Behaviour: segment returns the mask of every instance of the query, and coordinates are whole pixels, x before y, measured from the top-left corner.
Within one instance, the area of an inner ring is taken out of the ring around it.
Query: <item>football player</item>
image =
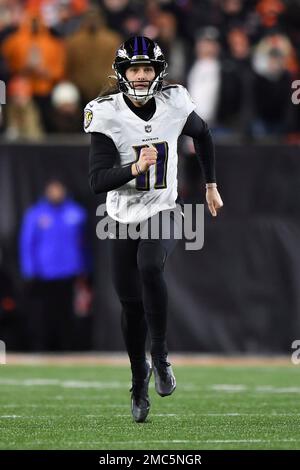
[[[153,369],[156,392],[163,397],[172,394],[176,386],[176,380],[168,356],[166,339],[167,321],[167,290],[164,278],[164,268],[166,260],[176,245],[177,219],[174,215],[179,210],[177,187],[177,140],[182,133],[193,138],[196,154],[203,168],[206,180],[206,201],[213,217],[223,205],[216,183],[213,142],[207,125],[195,111],[195,106],[185,88],[180,85],[164,85],[167,64],[159,45],[146,37],[136,36],[124,42],[117,51],[113,66],[118,86],[118,93],[99,97],[88,104],[85,109],[85,131],[91,133],[89,180],[93,193],[107,192],[106,206],[108,215],[117,225],[119,230],[127,228],[132,224],[139,224],[141,236],[135,239],[116,236],[109,241],[114,285],[122,306],[121,324],[132,372],[131,405],[133,418],[137,422],[144,422],[150,409],[148,386]],[[169,238],[160,235],[155,239],[142,235],[144,229],[148,233],[154,217],[161,217],[166,211],[170,212],[171,229]],[[146,359],[145,344],[148,330],[150,334],[152,363]]]

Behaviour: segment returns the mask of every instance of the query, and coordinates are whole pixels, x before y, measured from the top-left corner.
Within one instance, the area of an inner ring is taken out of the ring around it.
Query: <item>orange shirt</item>
[[[50,93],[54,85],[64,77],[65,61],[65,51],[64,44],[59,40],[51,36],[47,28],[43,26],[40,20],[38,20],[38,30],[37,34],[33,34],[31,30],[31,24],[32,18],[28,18],[19,30],[11,35],[3,42],[2,53],[8,65],[10,72],[14,75],[24,75],[29,79],[33,94],[42,96]]]

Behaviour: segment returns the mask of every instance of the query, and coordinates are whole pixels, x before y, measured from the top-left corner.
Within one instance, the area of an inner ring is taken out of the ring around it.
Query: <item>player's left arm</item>
[[[223,202],[217,188],[215,166],[215,156],[214,145],[210,131],[206,122],[194,111],[189,114],[181,134],[192,137],[194,144],[196,155],[203,171],[206,182],[206,199],[210,212],[213,217],[217,216],[218,210],[223,206]]]

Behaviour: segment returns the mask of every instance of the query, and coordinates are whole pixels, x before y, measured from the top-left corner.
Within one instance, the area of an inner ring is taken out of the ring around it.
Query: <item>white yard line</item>
[[[11,419],[22,418],[22,416],[18,415],[3,415],[1,416],[0,414],[0,419]]]
[[[291,386],[289,387],[279,387],[268,385],[260,385],[252,387],[241,384],[213,384],[207,387],[213,391],[220,392],[244,392],[267,393],[272,393],[270,394],[276,393],[280,394],[291,393],[300,394],[300,387]]]
[[[152,440],[116,441],[91,441],[87,442],[83,441],[68,442],[63,442],[64,445],[100,445],[106,445],[110,446],[117,445],[134,445],[161,444],[212,444],[245,443],[269,443],[267,444],[276,443],[299,442],[300,440],[295,439],[291,438],[292,439],[224,439],[192,440],[183,440],[179,439],[169,440]]]
[[[18,379],[10,379],[0,378],[0,385],[4,386],[27,387],[41,387],[50,386],[59,387],[65,389],[82,389],[109,390],[120,389],[129,390],[130,386],[130,382],[110,381],[69,380],[51,379],[36,378]],[[264,385],[250,386],[243,384],[214,384],[198,386],[191,383],[180,385],[178,392],[198,392],[213,391],[217,393],[242,393],[246,392],[263,394],[300,394],[300,386],[282,386],[278,387],[270,385]],[[58,395],[54,398],[58,400],[63,400],[64,396]],[[153,389],[153,384],[151,384],[149,389]],[[93,397],[93,399],[97,399],[97,397]]]
[[[57,379],[51,379],[31,378],[29,379],[20,380],[14,379],[0,379],[0,385],[9,385],[30,387],[41,386],[58,386],[64,388],[80,388],[87,389],[91,388],[100,389],[113,389],[126,388],[130,386],[129,382],[121,382],[117,381],[109,382],[91,381],[87,381],[69,380],[65,381]]]
[[[290,386],[292,387],[283,387],[265,386],[256,386],[255,389],[256,392],[269,393],[277,393],[281,394],[288,393],[300,393],[300,387]]]
[[[130,406],[126,404],[95,404],[91,405],[90,403],[85,403],[87,404],[62,404],[60,405],[64,408],[74,408],[76,409],[89,407],[89,408],[93,407],[94,408],[124,408]],[[57,408],[58,406],[59,405],[40,403],[42,404],[34,404],[30,403],[30,404],[25,403],[23,404],[7,404],[1,405],[0,403],[0,409],[3,408],[18,408],[16,407],[23,408]]]
[[[183,412],[182,414],[178,413],[150,413],[150,416],[182,418],[186,418],[198,416],[199,417],[243,417],[271,417],[269,416],[278,417],[300,416],[300,413],[285,413],[283,412],[279,413],[275,412],[267,413],[250,413],[244,412],[240,413],[236,412],[216,413],[218,412],[194,413],[187,413]],[[52,408],[58,408],[54,405],[48,405],[26,404],[22,405],[19,404],[15,405],[6,405],[0,406],[0,408]],[[65,418],[61,415],[56,415],[50,414],[45,416],[37,415],[0,415],[0,418],[18,417],[19,418]],[[131,406],[127,404],[106,405],[95,405],[99,408],[125,408],[127,409]],[[109,416],[104,414],[78,414],[78,417],[91,417],[96,418],[98,417]],[[75,409],[90,407],[89,405],[81,406],[68,404],[63,406],[65,408],[77,408]],[[114,415],[120,417],[124,417],[131,416],[130,412]]]
[[[208,387],[210,388],[210,389],[215,391],[234,392],[238,392],[247,390],[247,386],[246,386],[243,384],[214,384]]]

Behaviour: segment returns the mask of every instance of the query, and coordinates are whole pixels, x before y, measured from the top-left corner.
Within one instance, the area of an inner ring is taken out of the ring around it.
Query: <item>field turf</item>
[[[130,374],[128,366],[104,365],[0,365],[0,449],[159,449],[173,450],[192,449],[300,449],[300,366],[290,365],[285,366],[263,365],[254,367],[241,365],[227,366],[182,366],[174,364],[178,387],[172,396],[161,398],[155,392],[152,377],[150,391],[152,405],[147,423],[137,424],[132,421],[130,410]]]

